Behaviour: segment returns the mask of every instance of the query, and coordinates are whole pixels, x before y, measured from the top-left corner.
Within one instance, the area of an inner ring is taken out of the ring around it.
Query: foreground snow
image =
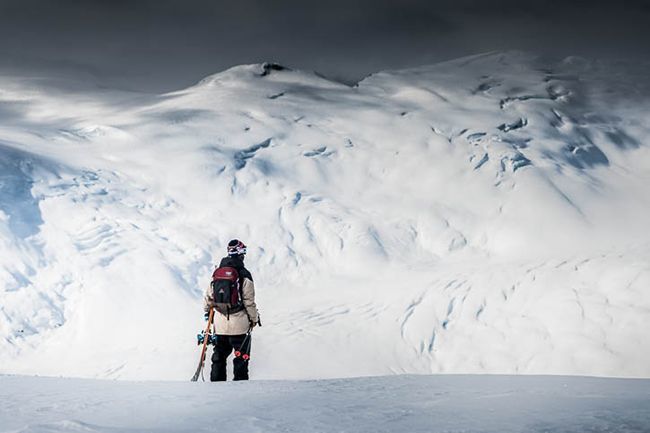
[[[393,376],[383,377],[310,381],[278,381],[209,383],[137,382],[23,377],[0,377],[0,433],[93,432],[195,432],[208,431],[265,432],[356,432],[471,432],[492,433],[525,432],[529,433],[646,432],[650,431],[650,381],[644,380],[573,377],[511,376]]]

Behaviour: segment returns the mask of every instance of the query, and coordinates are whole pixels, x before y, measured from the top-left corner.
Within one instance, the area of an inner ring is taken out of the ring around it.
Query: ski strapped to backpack
[[[242,289],[240,281],[239,273],[236,268],[228,266],[216,268],[213,274],[211,286],[212,286],[214,307],[219,313],[227,315],[228,319],[230,314],[238,312],[245,309],[243,302]]]

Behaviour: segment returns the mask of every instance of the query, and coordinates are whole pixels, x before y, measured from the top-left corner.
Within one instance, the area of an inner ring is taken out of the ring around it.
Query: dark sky
[[[0,0],[0,72],[91,76],[104,85],[149,91],[175,90],[192,84],[205,76],[238,64],[275,61],[301,69],[315,70],[329,77],[353,83],[374,71],[421,65],[491,50],[521,49],[555,56],[578,55],[600,58],[650,58],[650,1],[555,0],[541,1],[511,0],[347,0],[227,0]]]

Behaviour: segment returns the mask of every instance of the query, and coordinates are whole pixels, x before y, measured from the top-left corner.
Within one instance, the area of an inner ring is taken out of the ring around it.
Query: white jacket
[[[219,313],[215,308],[213,321],[216,335],[239,335],[247,333],[251,323],[258,323],[258,312],[255,300],[255,294],[254,281],[244,277],[242,287],[242,299],[245,309],[241,311],[227,315]],[[211,286],[209,286],[205,293],[204,300],[204,311],[208,312],[210,307],[214,307],[214,300]]]

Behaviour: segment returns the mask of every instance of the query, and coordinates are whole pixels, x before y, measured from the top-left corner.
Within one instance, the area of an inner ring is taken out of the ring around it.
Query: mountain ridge
[[[580,80],[556,64],[541,70],[529,54],[495,53],[440,65],[375,74],[352,89],[300,71],[278,70],[257,64],[231,69],[187,89],[154,97],[52,93],[0,85],[0,113],[12,113],[0,128],[0,200],[0,282],[1,372],[114,378],[183,379],[196,360],[192,336],[201,326],[201,293],[229,238],[240,237],[247,243],[265,327],[255,331],[254,367],[260,378],[316,378],[407,373],[537,373],[648,377],[647,342],[643,335],[650,299],[643,290],[650,278],[650,240],[644,228],[649,204],[650,152],[645,141],[647,108],[643,97],[623,107],[611,103],[603,89],[615,89],[610,100],[624,99],[629,87],[610,86],[607,75],[581,64]]]

